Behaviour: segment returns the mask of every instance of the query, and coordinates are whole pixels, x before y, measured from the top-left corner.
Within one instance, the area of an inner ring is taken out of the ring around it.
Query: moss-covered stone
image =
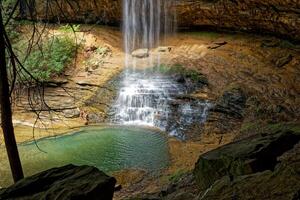
[[[296,143],[300,141],[300,136],[291,131],[281,132],[274,134],[257,135],[224,146],[200,156],[195,166],[194,173],[198,185],[201,190],[209,188],[213,183],[224,176],[229,176],[231,180],[238,176],[269,170],[273,170],[278,162],[277,158],[285,152],[293,148]]]
[[[158,72],[162,74],[169,75],[177,76],[178,81],[183,81],[187,79],[188,79],[197,84],[198,83],[199,84],[208,85],[208,81],[205,75],[194,69],[191,69],[183,66],[179,64],[171,65],[166,65],[162,64],[158,66],[153,67],[155,68],[150,68],[147,70],[152,70],[156,72]]]
[[[286,165],[278,167],[274,172],[269,170],[249,175],[239,177],[232,182],[228,176],[218,180],[209,191],[200,198],[203,200],[209,200],[213,199],[224,200],[241,199],[246,200],[261,199],[284,200],[294,200],[299,199],[300,184],[299,183],[300,179],[300,175],[295,169],[299,168],[300,166],[291,166]]]

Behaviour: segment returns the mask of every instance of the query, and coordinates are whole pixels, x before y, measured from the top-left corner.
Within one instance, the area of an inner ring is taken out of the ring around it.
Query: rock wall
[[[221,29],[251,32],[266,34],[270,34],[291,39],[296,41],[300,41],[300,0],[266,0],[268,1],[255,0],[174,0],[175,3],[174,8],[177,14],[177,23],[180,28],[200,28]],[[71,1],[61,0],[55,0],[48,1],[36,0],[35,5],[38,19],[54,21],[69,22],[94,23],[113,25],[119,25],[122,21],[122,0],[75,0]]]

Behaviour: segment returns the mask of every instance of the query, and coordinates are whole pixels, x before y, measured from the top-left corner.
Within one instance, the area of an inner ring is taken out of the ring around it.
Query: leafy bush
[[[5,27],[6,31],[6,32],[10,40],[14,40],[14,39],[18,38],[19,34],[17,31],[18,24],[14,19],[16,16],[17,11],[13,16],[10,16],[16,3],[17,3],[17,0],[3,0],[1,5],[3,21],[5,24],[9,18],[10,17],[11,17],[8,24],[7,23]]]
[[[68,37],[57,36],[47,40],[45,44],[42,46],[42,50],[38,49],[32,51],[26,60],[24,64],[25,68],[37,79],[41,81],[47,81],[56,76],[61,74],[64,70],[66,65],[72,60],[75,55],[76,47],[74,40]]]

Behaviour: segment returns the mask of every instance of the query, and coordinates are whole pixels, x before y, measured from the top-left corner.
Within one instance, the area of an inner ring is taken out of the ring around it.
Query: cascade
[[[182,115],[184,119],[178,119],[185,124],[191,124],[195,120],[202,121],[206,117],[207,107],[211,104],[204,102],[200,103],[197,108],[189,103],[184,103],[176,110],[171,106],[172,102],[176,101],[176,96],[187,94],[188,88],[169,77],[160,74],[154,70],[140,69],[139,67],[146,64],[149,68],[161,65],[159,55],[152,53],[154,48],[165,44],[166,36],[173,34],[176,28],[176,16],[172,8],[174,0],[123,0],[123,28],[124,50],[126,55],[125,62],[126,69],[122,77],[120,84],[120,90],[116,101],[111,110],[113,118],[111,120],[115,123],[125,124],[154,126],[167,131],[172,134],[179,135],[178,130],[183,127],[175,125],[169,119],[173,117],[175,111],[178,115]],[[145,49],[150,52],[148,57],[140,59],[132,56],[132,52],[138,49]]]

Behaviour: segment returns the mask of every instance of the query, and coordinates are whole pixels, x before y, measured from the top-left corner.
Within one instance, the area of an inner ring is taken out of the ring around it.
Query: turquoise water
[[[33,174],[52,167],[60,166],[71,163],[78,165],[89,165],[94,166],[106,172],[111,172],[123,169],[135,168],[153,171],[161,169],[168,165],[168,149],[166,137],[156,131],[135,127],[96,127],[83,128],[70,134],[57,137],[44,138],[37,141],[38,146],[42,151],[39,150],[34,142],[20,144],[19,149],[24,171],[26,176]],[[4,186],[12,182],[7,161],[1,148],[0,157],[1,161],[0,166],[0,186]]]

